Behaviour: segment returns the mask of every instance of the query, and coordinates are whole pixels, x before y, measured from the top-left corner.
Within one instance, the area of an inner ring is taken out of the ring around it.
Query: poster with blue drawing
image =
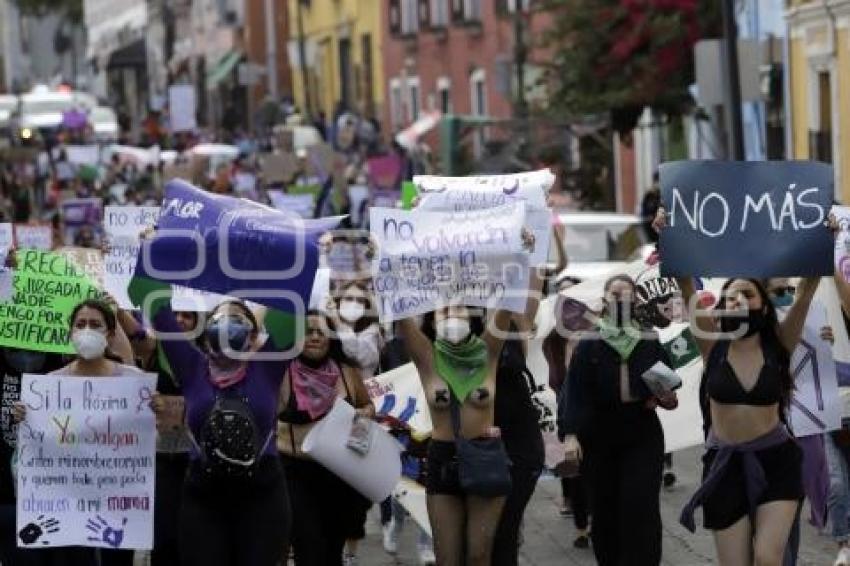
[[[409,426],[415,433],[425,435],[430,434],[432,430],[432,423],[428,409],[425,394],[417,371],[411,362],[400,367],[364,380],[367,390],[379,416],[387,416],[396,419]]]
[[[26,416],[18,431],[17,488],[17,543],[19,547],[42,548],[68,546],[80,546],[122,549],[151,549],[153,541],[155,441],[156,437],[155,418],[149,404],[157,381],[153,373],[119,378],[23,375],[21,399],[26,408]]]
[[[802,437],[828,432],[840,428],[843,406],[839,394],[835,363],[830,342],[821,337],[822,329],[828,325],[826,309],[822,303],[812,302],[799,344],[793,353],[790,366],[795,385],[789,413],[789,423],[795,436]],[[780,318],[785,313],[779,312]]]

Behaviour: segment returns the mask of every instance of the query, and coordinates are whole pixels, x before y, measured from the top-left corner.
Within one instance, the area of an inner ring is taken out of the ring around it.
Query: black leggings
[[[201,471],[193,467],[190,471],[184,490],[180,519],[180,534],[181,564],[189,566],[276,566],[283,558],[284,551],[288,544],[288,537],[291,520],[286,482],[276,457],[264,456],[255,479],[249,482],[204,479]]]
[[[292,500],[293,526],[291,540],[297,566],[341,566],[345,540],[351,536],[358,524],[362,525],[363,513],[372,504],[334,474],[316,462],[281,455]]]
[[[589,505],[585,481],[581,474],[567,478],[561,478],[562,492],[564,499],[569,499],[575,527],[579,530],[587,530],[589,523]]]
[[[518,463],[511,466],[512,489],[506,500],[496,533],[492,555],[492,565],[497,566],[514,566],[518,565],[519,533],[524,512],[534,492],[543,467],[532,467]]]
[[[163,453],[156,453],[156,464],[154,520],[154,544],[151,554],[151,566],[176,566],[180,565],[179,552],[179,517],[181,506],[183,487],[188,466],[188,453],[171,454]]]
[[[664,441],[661,426],[656,414],[639,403],[620,407],[616,410],[597,414],[580,438],[586,459],[582,472],[587,483],[593,521],[592,533],[593,549],[599,566],[656,566],[660,563],[662,536],[659,498],[661,486],[664,450]]]

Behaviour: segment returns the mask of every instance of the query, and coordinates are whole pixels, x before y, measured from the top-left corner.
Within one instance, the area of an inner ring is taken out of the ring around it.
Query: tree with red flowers
[[[633,129],[643,108],[649,106],[669,114],[681,114],[692,103],[687,88],[694,81],[693,48],[698,39],[716,37],[720,29],[719,3],[709,0],[544,0],[539,7],[552,13],[553,25],[542,41],[552,54],[548,67],[548,81],[553,89],[549,108],[559,114],[574,117],[611,112],[612,127],[623,134]]]

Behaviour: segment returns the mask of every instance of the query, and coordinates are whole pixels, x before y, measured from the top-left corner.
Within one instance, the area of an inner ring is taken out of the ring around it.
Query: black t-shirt
[[[21,399],[21,377],[22,373],[45,374],[63,367],[64,361],[62,355],[4,348],[0,348],[0,374],[2,378],[0,385],[0,504],[10,504],[15,502],[14,485],[15,481],[11,469],[11,460],[16,447],[17,431],[13,416],[13,406]]]

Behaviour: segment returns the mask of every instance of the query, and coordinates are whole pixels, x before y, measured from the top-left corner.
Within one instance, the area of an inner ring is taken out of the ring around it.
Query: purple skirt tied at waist
[[[792,438],[786,427],[780,423],[771,431],[759,437],[747,442],[736,444],[726,443],[720,440],[710,430],[706,446],[708,450],[716,448],[717,452],[706,477],[701,485],[683,509],[680,518],[680,523],[691,532],[695,532],[694,512],[701,505],[714,490],[735,453],[741,453],[747,495],[750,513],[754,514],[760,498],[768,486],[762,464],[755,453],[784,443]]]

